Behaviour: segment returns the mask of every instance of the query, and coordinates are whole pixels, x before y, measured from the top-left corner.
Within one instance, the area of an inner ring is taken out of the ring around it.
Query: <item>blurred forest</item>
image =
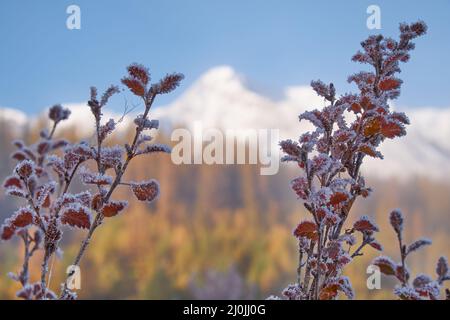
[[[222,165],[218,166],[196,165],[173,165],[168,155],[154,155],[134,160],[128,173],[128,179],[157,178],[161,185],[161,197],[150,206],[134,200],[131,194],[124,194],[130,201],[130,207],[119,216],[109,219],[97,230],[81,265],[82,287],[78,292],[81,299],[183,299],[188,298],[263,299],[272,294],[278,294],[286,285],[296,280],[297,241],[292,235],[293,229],[306,213],[289,186],[289,181],[300,172],[294,167],[282,166],[279,174],[272,176],[261,176],[256,165]],[[411,241],[422,236],[431,238],[434,244],[410,257],[409,263],[413,273],[422,272],[434,274],[435,264],[440,255],[450,256],[449,236],[450,226],[450,185],[413,176],[409,181],[379,181],[369,177],[366,182],[375,190],[370,197],[359,201],[352,212],[355,217],[365,214],[373,217],[382,230],[377,238],[385,248],[387,254],[398,258],[398,250],[394,233],[388,222],[388,213],[395,208],[401,208],[406,216],[406,240]],[[362,257],[345,269],[352,282],[358,299],[392,299],[393,279],[382,277],[382,290],[368,290],[366,286],[366,269],[371,259],[380,253],[371,248],[366,248]],[[7,272],[19,270],[23,248],[17,237],[13,243],[0,243],[0,299],[12,299],[19,288],[16,283],[7,277]],[[0,180],[9,175],[15,163],[8,157],[13,148],[10,141],[20,137],[28,143],[35,141],[43,121],[28,128],[18,137],[16,130],[0,119]],[[61,259],[54,259],[50,287],[57,291],[79,247],[84,232],[66,229],[62,246],[64,253]],[[2,221],[16,209],[19,202],[0,193],[0,217]],[[71,130],[67,129],[57,133],[72,141],[81,137],[75,137]],[[32,279],[37,279],[40,265],[32,262]],[[159,142],[171,143],[160,134]]]

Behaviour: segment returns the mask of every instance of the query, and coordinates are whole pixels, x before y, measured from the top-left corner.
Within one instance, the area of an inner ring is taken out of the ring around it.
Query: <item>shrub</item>
[[[136,157],[157,152],[171,153],[171,149],[165,145],[149,143],[153,138],[145,132],[159,128],[158,120],[149,120],[149,112],[157,95],[168,93],[175,89],[183,78],[182,74],[171,74],[154,84],[150,84],[150,75],[148,69],[141,65],[133,64],[127,68],[128,74],[121,81],[132,93],[140,98],[145,110],[133,120],[136,127],[133,141],[122,146],[105,146],[105,141],[116,128],[117,122],[113,119],[104,121],[102,112],[113,95],[119,92],[119,86],[110,86],[100,98],[95,87],[91,87],[88,105],[95,120],[95,144],[84,141],[73,143],[63,139],[55,139],[54,134],[59,123],[69,118],[71,112],[58,104],[50,108],[48,116],[52,123],[51,131],[43,130],[40,135],[40,140],[28,147],[23,141],[14,141],[17,151],[12,154],[12,158],[18,161],[12,175],[7,177],[3,185],[7,194],[23,199],[23,205],[0,226],[0,237],[4,242],[16,236],[22,239],[25,246],[22,269],[17,273],[9,273],[10,277],[21,284],[22,289],[17,292],[18,297],[26,299],[55,299],[59,297],[47,286],[50,258],[59,251],[64,227],[88,230],[72,265],[78,266],[96,229],[108,219],[122,213],[127,208],[127,201],[113,198],[115,190],[120,186],[129,187],[139,201],[152,202],[157,198],[160,190],[158,182],[153,179],[139,182],[123,181],[123,176],[131,162]],[[29,270],[30,258],[39,250],[43,251],[40,281],[30,282]],[[60,299],[76,299],[76,293],[69,289],[66,282],[62,286]],[[83,192],[72,194],[70,186],[76,178],[80,179],[85,187]]]
[[[415,46],[412,40],[426,33],[427,25],[421,21],[411,24],[401,24],[399,41],[374,34],[361,43],[362,49],[353,56],[352,61],[370,65],[373,71],[364,71],[351,75],[347,81],[357,84],[359,94],[345,94],[337,98],[335,88],[332,82],[328,85],[319,80],[310,82],[312,87],[318,95],[324,98],[328,105],[321,110],[308,111],[300,115],[299,120],[309,120],[316,129],[301,135],[298,141],[286,140],[279,143],[285,155],[281,160],[297,163],[303,174],[291,181],[291,186],[310,214],[310,218],[300,222],[293,232],[298,241],[298,250],[299,254],[296,283],[288,286],[282,293],[288,299],[302,300],[321,299],[336,299],[340,292],[352,300],[354,293],[350,281],[343,273],[344,267],[362,254],[362,250],[368,246],[376,250],[382,251],[382,245],[374,238],[379,228],[368,216],[359,217],[351,227],[346,227],[352,207],[358,197],[368,197],[371,191],[360,171],[362,163],[366,157],[384,159],[378,148],[387,139],[393,139],[405,135],[409,120],[405,113],[390,111],[389,100],[399,97],[402,80],[396,77],[400,70],[400,63],[408,61]],[[427,285],[426,293],[431,298],[437,298],[437,286],[449,275],[445,267],[440,267],[438,282],[423,277],[416,281],[418,286],[413,289],[421,291],[414,295],[407,282],[406,267],[404,263],[406,253],[401,242],[400,224],[394,224],[402,247],[402,263],[399,267],[389,259],[382,256],[375,261],[380,267],[389,264],[397,273],[403,284],[395,293],[402,298],[424,296],[420,288]],[[426,239],[416,245],[416,247],[426,244]],[[357,245],[357,233],[361,240]],[[441,260],[440,266],[448,265]]]

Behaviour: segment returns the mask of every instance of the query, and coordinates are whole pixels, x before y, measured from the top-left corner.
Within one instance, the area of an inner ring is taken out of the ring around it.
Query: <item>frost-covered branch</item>
[[[333,83],[326,84],[319,80],[311,82],[312,89],[328,104],[321,110],[306,111],[298,117],[300,121],[305,120],[311,122],[315,129],[301,135],[298,141],[286,140],[279,143],[285,155],[282,160],[296,163],[303,173],[291,182],[292,188],[309,213],[310,218],[300,222],[293,232],[299,243],[299,264],[297,270],[298,281],[284,290],[283,295],[289,299],[335,299],[340,292],[352,299],[354,295],[349,279],[343,275],[344,267],[363,254],[363,250],[368,246],[381,251],[382,247],[375,239],[375,235],[379,230],[377,225],[367,216],[360,217],[349,227],[345,228],[354,203],[360,197],[367,198],[372,190],[366,185],[360,170],[366,157],[384,158],[378,148],[385,140],[404,136],[409,120],[405,114],[390,110],[389,101],[398,97],[400,93],[401,80],[394,75],[400,72],[399,64],[409,60],[409,53],[414,47],[412,40],[426,33],[426,24],[420,21],[409,25],[401,23],[399,41],[381,35],[371,36],[361,43],[362,49],[353,56],[353,61],[370,65],[373,71],[363,71],[350,76],[347,81],[356,84],[359,90],[358,94],[347,94],[337,97]],[[350,254],[350,249],[358,242],[357,238],[362,239],[356,249]]]
[[[135,119],[136,130],[132,143],[121,146],[105,146],[105,140],[114,132],[117,123],[112,119],[104,122],[102,112],[111,97],[120,91],[116,86],[109,87],[101,97],[97,98],[97,89],[92,87],[88,104],[95,119],[96,145],[83,141],[74,143],[53,138],[59,123],[70,117],[70,111],[57,104],[50,109],[49,118],[52,122],[50,133],[43,130],[37,143],[27,146],[21,141],[13,142],[18,150],[12,154],[12,158],[19,161],[12,175],[7,177],[3,185],[8,195],[22,198],[27,205],[19,209],[0,226],[0,239],[6,241],[17,235],[22,238],[24,245],[24,259],[22,269],[17,275],[11,272],[10,277],[22,284],[22,289],[17,292],[17,296],[26,299],[56,299],[56,294],[48,287],[47,280],[50,258],[58,251],[63,232],[63,226],[89,230],[72,265],[79,265],[95,230],[108,218],[116,216],[126,208],[128,201],[112,199],[118,185],[127,185],[139,201],[153,202],[157,197],[160,189],[158,183],[153,179],[137,182],[122,182],[123,177],[132,159],[136,156],[158,152],[171,153],[170,146],[149,143],[152,137],[143,133],[158,128],[158,120],[149,120],[149,111],[157,95],[168,93],[175,89],[183,78],[181,74],[168,75],[151,86],[149,70],[141,65],[134,64],[127,67],[128,74],[121,82],[134,94],[144,101],[144,112]],[[37,250],[43,250],[40,281],[29,283],[29,267],[30,259]],[[65,282],[62,286],[61,299],[76,299],[76,293],[70,290]],[[85,190],[75,194],[70,192],[72,183],[77,177],[85,186]],[[34,236],[29,235],[34,229]]]

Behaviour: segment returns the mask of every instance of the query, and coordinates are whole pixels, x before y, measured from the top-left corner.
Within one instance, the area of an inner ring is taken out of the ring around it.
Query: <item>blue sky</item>
[[[352,89],[346,82],[347,75],[362,67],[351,62],[350,58],[366,35],[376,32],[366,29],[367,5],[376,4],[381,7],[382,33],[396,36],[399,22],[423,19],[429,26],[429,34],[418,41],[417,49],[401,75],[405,82],[402,95],[397,104],[410,107],[427,106],[450,107],[450,0],[422,1],[324,1],[226,0],[159,1],[143,0],[114,1],[98,0],[46,1],[2,0],[0,6],[0,106],[17,108],[30,113],[36,113],[53,103],[86,101],[91,84],[103,89],[110,84],[117,84],[124,73],[126,65],[132,62],[139,62],[149,66],[155,79],[168,72],[179,71],[187,76],[180,90],[159,102],[164,104],[174,99],[206,70],[214,66],[228,64],[246,76],[254,89],[273,97],[280,97],[285,86],[305,84],[316,78],[334,82],[340,92]],[[71,3],[81,7],[81,30],[67,30],[66,25],[66,9]]]

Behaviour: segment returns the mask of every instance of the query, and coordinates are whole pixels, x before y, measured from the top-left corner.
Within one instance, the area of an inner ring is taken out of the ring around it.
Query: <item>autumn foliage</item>
[[[382,246],[375,238],[380,229],[368,216],[362,216],[349,225],[350,210],[358,197],[369,197],[372,190],[366,185],[360,170],[365,157],[384,158],[378,148],[385,140],[405,136],[409,119],[404,113],[391,111],[389,101],[399,96],[402,82],[396,75],[400,70],[400,62],[407,62],[415,45],[412,40],[426,33],[427,26],[422,22],[400,25],[400,39],[396,40],[379,35],[371,36],[361,43],[362,49],[353,56],[353,61],[370,65],[373,71],[363,71],[349,76],[348,81],[356,84],[359,90],[358,94],[347,94],[337,97],[334,85],[315,80],[310,84],[318,95],[324,98],[328,105],[321,110],[308,111],[300,115],[299,120],[311,121],[316,130],[302,134],[298,141],[286,140],[279,143],[285,154],[282,160],[297,163],[303,174],[292,181],[292,188],[310,214],[310,219],[301,221],[293,232],[298,241],[299,256],[296,283],[288,286],[282,293],[286,298],[295,300],[334,299],[341,293],[352,300],[354,293],[348,277],[344,276],[344,268],[362,254],[366,246],[382,252]],[[401,249],[401,263],[397,264],[387,257],[379,257],[374,262],[384,274],[396,276],[401,283],[394,292],[401,299],[438,298],[441,283],[448,278],[448,265],[443,257],[438,262],[438,279],[434,280],[421,274],[410,286],[405,260],[408,253],[428,244],[428,240],[420,240],[407,247],[402,244],[402,216],[397,210],[391,214],[391,223],[398,235]]]
[[[95,230],[109,219],[121,213],[127,208],[127,201],[114,199],[114,191],[119,187],[129,188],[138,200],[150,202],[156,200],[160,191],[158,182],[152,179],[143,181],[124,181],[123,176],[131,162],[136,157],[157,152],[171,153],[170,146],[149,143],[153,137],[146,132],[158,129],[158,120],[149,120],[149,113],[156,96],[173,91],[184,77],[180,74],[168,75],[156,84],[150,85],[150,75],[148,69],[138,63],[128,66],[128,74],[121,81],[130,91],[141,99],[143,106],[143,113],[137,116],[134,122],[136,126],[133,140],[123,145],[105,146],[105,141],[116,128],[118,121],[113,119],[104,121],[102,113],[110,98],[121,90],[116,86],[111,86],[99,98],[96,87],[91,87],[88,105],[95,120],[95,143],[83,141],[73,143],[63,139],[55,139],[54,134],[59,123],[69,118],[71,112],[58,104],[49,109],[48,116],[52,124],[50,131],[43,130],[40,135],[40,140],[29,146],[22,141],[14,141],[17,150],[12,154],[12,158],[18,161],[12,175],[6,178],[3,184],[7,195],[21,198],[24,204],[0,226],[0,239],[6,241],[16,236],[23,240],[24,245],[23,268],[17,273],[9,273],[10,277],[21,284],[22,288],[16,295],[23,299],[74,299],[78,296],[63,283],[59,296],[48,287],[49,267],[49,260],[60,251],[60,245],[65,226],[85,230],[86,235],[74,260],[73,266],[78,266],[82,258]],[[38,251],[42,251],[41,276],[39,280],[31,280],[29,274],[30,258]],[[72,194],[71,189],[74,180],[81,180],[86,190]]]

